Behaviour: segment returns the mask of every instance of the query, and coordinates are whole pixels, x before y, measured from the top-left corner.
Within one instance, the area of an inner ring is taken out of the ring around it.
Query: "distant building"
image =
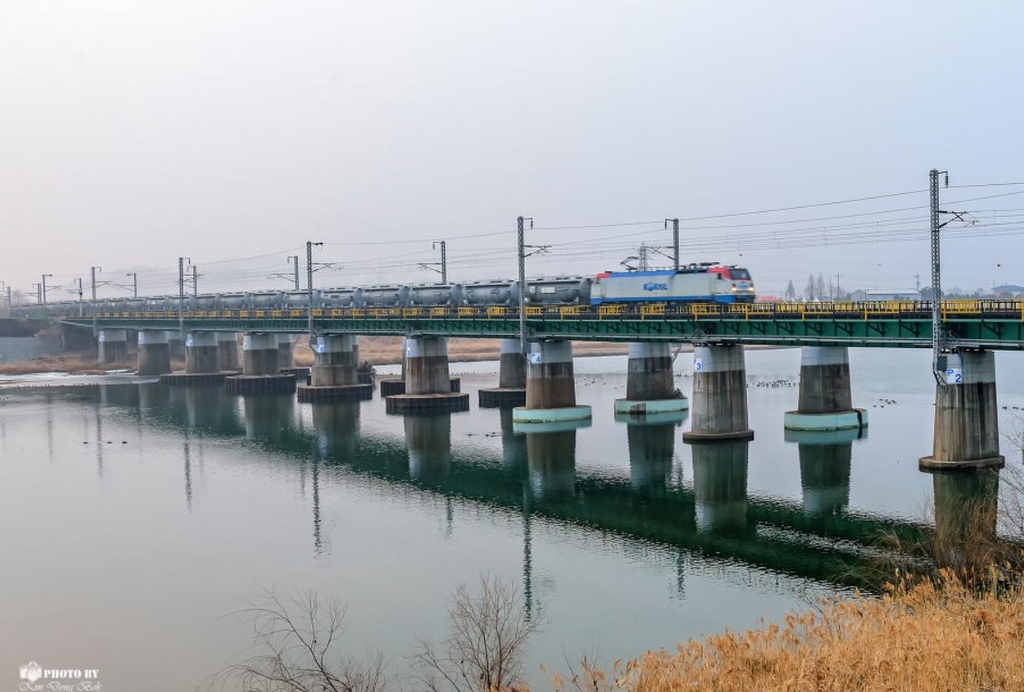
[[[918,290],[912,289],[899,289],[895,290],[875,289],[860,289],[850,293],[850,299],[855,302],[876,301],[890,301],[894,300],[903,301],[914,301],[921,300],[921,294]]]
[[[997,286],[992,289],[992,294],[998,298],[1014,298],[1024,296],[1024,287],[1010,284],[1011,285],[1005,285]]]

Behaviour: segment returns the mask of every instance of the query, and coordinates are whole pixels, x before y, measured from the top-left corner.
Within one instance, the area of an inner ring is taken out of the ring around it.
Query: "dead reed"
[[[1024,630],[1024,600],[1020,586],[983,593],[951,571],[943,571],[937,579],[916,580],[910,575],[896,575],[897,586],[889,588],[881,598],[862,596],[836,599],[816,611],[788,615],[783,624],[767,624],[744,633],[729,632],[679,644],[675,651],[653,651],[606,672],[584,669],[582,676],[555,679],[558,689],[662,691],[679,690],[993,690],[1024,690],[1024,656],[1020,656],[1020,643]]]

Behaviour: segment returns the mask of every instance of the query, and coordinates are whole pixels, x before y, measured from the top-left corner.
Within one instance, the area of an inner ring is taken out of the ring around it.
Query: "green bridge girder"
[[[527,318],[527,333],[530,340],[567,339],[583,341],[649,341],[801,346],[843,346],[931,348],[932,342],[931,317],[924,313],[906,316],[867,316],[807,315],[792,317],[782,315],[734,316],[726,314],[704,316],[682,315],[645,316],[631,315],[607,316],[600,319],[588,316],[544,316]],[[314,332],[321,334],[400,335],[435,335],[475,338],[519,338],[518,320],[513,317],[363,317],[315,318]],[[305,333],[308,329],[307,318],[243,317],[204,318],[187,316],[181,323],[178,318],[118,317],[64,318],[66,324],[89,329],[117,328],[178,330],[182,325],[186,331],[215,331]],[[1024,350],[1024,322],[1019,317],[978,315],[947,317],[943,323],[948,347],[1011,350]]]

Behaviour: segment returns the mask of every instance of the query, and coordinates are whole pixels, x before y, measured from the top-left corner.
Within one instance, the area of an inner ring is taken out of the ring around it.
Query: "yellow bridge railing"
[[[864,320],[898,318],[922,319],[930,315],[931,303],[917,301],[873,301],[869,302],[793,302],[723,304],[711,303],[659,303],[584,305],[527,305],[525,314],[531,318],[548,318],[564,320],[655,319],[770,319],[799,320],[831,318]],[[503,320],[515,317],[519,312],[516,306],[462,306],[454,308],[442,306],[421,307],[347,308],[313,308],[313,317],[319,319],[486,319]],[[1024,300],[949,300],[941,302],[940,313],[943,319],[986,317],[1024,321]],[[287,309],[187,310],[180,315],[189,320],[260,319],[274,320],[306,318],[306,309],[293,307]],[[107,319],[179,319],[179,312],[174,310],[90,311],[85,316]],[[77,310],[67,316],[77,318]]]

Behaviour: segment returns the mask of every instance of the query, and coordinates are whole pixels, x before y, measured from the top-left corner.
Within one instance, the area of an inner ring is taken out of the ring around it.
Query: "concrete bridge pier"
[[[219,373],[219,352],[215,332],[193,332],[188,334],[185,341],[186,355],[186,373]]]
[[[100,329],[98,335],[98,357],[99,363],[103,365],[126,362],[128,357],[127,338],[127,332],[123,329]]]
[[[412,480],[427,481],[445,476],[450,471],[451,461],[451,411],[428,413],[410,413],[404,417],[404,426],[409,458],[409,472]]]
[[[801,364],[798,409],[784,413],[784,428],[791,430],[824,431],[865,428],[869,419],[866,410],[852,407],[852,402],[850,373],[847,347],[828,347],[806,346],[801,349]]]
[[[592,417],[591,406],[576,404],[574,370],[571,343],[567,341],[542,341],[531,343],[527,359],[526,394],[526,405],[513,409],[513,422],[524,432],[548,430],[552,426],[580,427],[588,425]]]
[[[216,336],[214,332],[191,332],[186,335],[185,344],[185,371],[172,373],[161,376],[161,382],[174,386],[181,385],[199,385],[216,384],[224,381],[225,375],[218,370],[219,362]]]
[[[183,338],[181,334],[178,330],[167,330],[166,332],[168,343],[170,359],[175,360],[185,360],[185,347]]]
[[[683,442],[696,443],[730,440],[751,440],[755,435],[748,425],[746,381],[744,351],[742,345],[703,345],[695,347],[694,353],[692,406],[691,411],[692,422],[690,431],[683,433]]]
[[[403,341],[402,351],[401,370],[400,376],[388,376],[380,379],[380,396],[385,398],[390,396],[402,394],[406,394],[406,385],[408,377],[408,365],[410,346],[410,340],[416,337],[406,337]],[[460,378],[449,377],[449,392],[458,393],[461,391],[461,383]]]
[[[295,391],[296,379],[295,374],[283,374],[279,372],[279,359],[278,338],[275,333],[256,333],[245,335],[243,341],[243,375],[228,376],[225,381],[229,394],[290,393]]]
[[[575,461],[577,433],[575,429],[547,432],[530,432],[526,434],[529,486],[532,498],[538,501],[551,500],[575,495]]]
[[[138,374],[143,376],[160,375],[170,372],[170,353],[166,330],[139,330],[138,335]]]
[[[478,393],[480,407],[521,406],[526,404],[526,360],[521,351],[520,341],[516,339],[506,339],[501,339],[499,369],[499,383],[497,389],[481,389]]]
[[[626,397],[615,401],[614,408],[615,414],[642,415],[677,412],[688,409],[690,403],[675,386],[673,371],[673,364],[670,343],[649,343],[637,342],[629,344],[629,352]]]
[[[278,370],[284,370],[289,369],[293,367],[293,343],[291,334],[277,334],[277,344],[279,360]]]
[[[356,335],[344,334],[318,336],[314,345],[315,363],[311,369],[309,386],[302,385],[298,386],[298,400],[302,402],[319,401],[331,399],[372,399],[373,384],[360,384],[358,376],[358,344]]]
[[[712,445],[694,445],[691,450],[694,477],[693,484],[695,499],[696,525],[698,530],[727,535],[739,536],[748,534],[752,529],[747,518],[747,480],[749,440],[732,440]]]
[[[237,334],[233,332],[216,332],[216,338],[218,353],[218,370],[222,372],[236,372],[240,370],[239,364],[238,343]]]
[[[1004,466],[1004,457],[999,454],[999,438],[994,353],[990,351],[964,351],[951,352],[947,359],[947,385],[937,384],[934,417],[933,454],[919,459],[919,465],[922,470],[1000,467]]]
[[[447,337],[438,336],[407,337],[405,346],[406,366],[405,392],[385,397],[387,412],[392,413],[420,410],[466,411],[469,407],[469,394],[453,391],[449,368]]]

